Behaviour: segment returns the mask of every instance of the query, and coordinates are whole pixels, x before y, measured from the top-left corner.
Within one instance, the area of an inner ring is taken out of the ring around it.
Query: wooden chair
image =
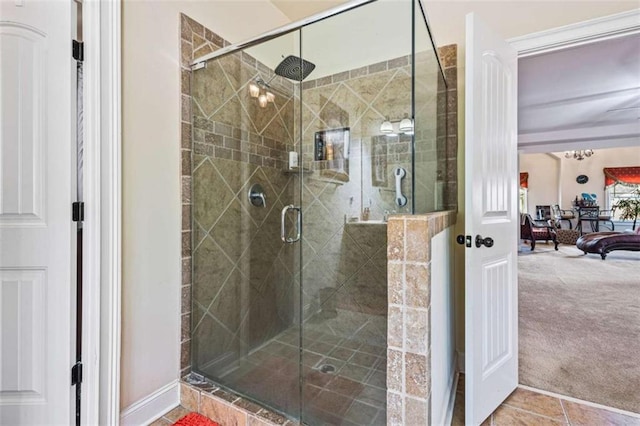
[[[531,245],[531,252],[535,249],[535,242],[543,240],[548,243],[550,240],[554,242],[556,252],[558,248],[557,234],[555,228],[548,224],[543,225],[536,223],[529,214],[521,214],[521,239],[530,241]]]

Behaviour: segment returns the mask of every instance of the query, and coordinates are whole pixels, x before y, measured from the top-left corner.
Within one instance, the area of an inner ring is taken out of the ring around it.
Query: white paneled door
[[[70,372],[74,360],[72,354],[72,321],[75,306],[72,302],[72,255],[75,251],[71,218],[73,125],[72,112],[73,81],[75,70],[71,55],[72,1],[0,0],[0,333],[0,425],[68,425],[73,423]]]
[[[517,199],[517,55],[514,49],[496,35],[474,15],[469,14],[466,23],[466,81],[465,174],[466,196],[465,229],[468,236],[465,263],[465,313],[466,317],[465,366],[466,373],[465,416],[467,425],[480,425],[518,385],[517,248]]]

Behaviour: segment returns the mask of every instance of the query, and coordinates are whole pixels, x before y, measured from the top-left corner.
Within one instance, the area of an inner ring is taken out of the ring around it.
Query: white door
[[[73,280],[71,252],[75,252],[71,218],[72,170],[72,103],[74,67],[71,56],[71,1],[0,0],[0,350],[0,425],[68,425],[73,422],[70,377],[70,369],[74,360],[72,354],[72,284]]]
[[[466,203],[465,222],[466,234],[471,236],[471,247],[466,249],[465,268],[465,292],[466,338],[465,342],[466,424],[477,425],[487,418],[518,385],[517,249],[516,238],[518,230],[517,207],[517,55],[514,49],[496,35],[474,15],[469,14],[466,23],[466,86],[465,169]],[[488,240],[486,245],[476,246],[476,236],[493,239],[493,246]]]

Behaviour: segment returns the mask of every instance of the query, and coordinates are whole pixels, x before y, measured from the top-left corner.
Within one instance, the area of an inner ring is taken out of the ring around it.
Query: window
[[[519,207],[521,213],[528,213],[528,172],[521,172],[519,176],[520,183],[519,190]]]
[[[520,187],[519,190],[519,204],[520,212],[523,213],[528,213],[528,199],[527,194],[528,190],[529,189]]]
[[[633,199],[637,197],[637,192],[640,187],[640,167],[627,167],[605,168],[603,170],[605,177],[605,189],[607,201],[607,208],[612,209],[620,201],[628,199]],[[620,211],[616,210],[614,213],[614,220],[620,220]]]
[[[607,208],[612,209],[620,200],[635,198],[637,193],[635,192],[640,188],[640,184],[632,184],[616,183],[611,185],[606,188]],[[614,220],[620,220],[620,211],[616,210],[614,213]]]

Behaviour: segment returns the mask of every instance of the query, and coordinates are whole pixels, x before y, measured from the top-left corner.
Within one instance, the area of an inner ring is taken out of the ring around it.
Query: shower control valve
[[[264,191],[260,184],[253,184],[250,189],[248,195],[249,200],[253,206],[266,208],[266,199]]]

